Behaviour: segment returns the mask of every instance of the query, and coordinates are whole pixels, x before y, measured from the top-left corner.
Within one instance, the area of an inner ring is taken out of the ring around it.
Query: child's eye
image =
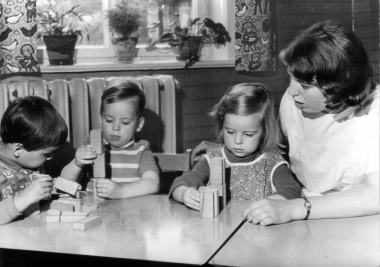
[[[129,125],[129,122],[122,122],[124,126],[125,125]]]
[[[253,137],[254,134],[246,134],[247,137]]]
[[[113,121],[110,119],[106,119],[107,124],[108,123],[111,123]]]

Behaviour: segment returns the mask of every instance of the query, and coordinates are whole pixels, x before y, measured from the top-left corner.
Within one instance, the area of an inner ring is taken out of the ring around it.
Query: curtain
[[[37,21],[36,0],[22,0],[14,1],[0,0],[0,81],[14,76],[41,77],[40,67],[37,61]]]
[[[277,74],[278,69],[277,50],[277,37],[276,33],[277,27],[276,23],[275,0],[236,0],[235,13],[235,30],[235,69],[240,74],[255,76],[271,76]]]

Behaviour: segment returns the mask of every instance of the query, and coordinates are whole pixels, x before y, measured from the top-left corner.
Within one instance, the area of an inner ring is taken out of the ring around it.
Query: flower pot
[[[194,56],[198,56],[200,54],[202,37],[189,37],[187,41],[183,41],[183,45],[180,45],[172,47],[172,50],[175,55],[177,60],[185,60],[190,58]]]
[[[127,62],[131,62],[136,55],[137,50],[136,49],[137,42],[137,38],[128,38],[122,37],[124,38],[111,38],[112,45],[113,45],[116,57],[118,61]]]
[[[74,57],[75,47],[78,36],[76,35],[47,35],[42,37],[45,43],[50,64],[53,65],[74,65]]]

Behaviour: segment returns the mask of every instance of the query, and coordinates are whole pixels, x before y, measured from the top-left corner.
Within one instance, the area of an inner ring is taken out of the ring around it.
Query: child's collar
[[[135,139],[133,138],[130,142],[118,148],[126,148],[130,147],[135,143]],[[105,144],[109,145],[109,143],[104,139]],[[112,146],[110,145],[110,147],[114,147]]]

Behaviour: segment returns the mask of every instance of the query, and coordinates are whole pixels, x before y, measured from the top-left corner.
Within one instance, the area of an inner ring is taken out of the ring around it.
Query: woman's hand
[[[84,164],[85,165],[89,164],[93,164],[94,161],[93,161],[96,157],[97,156],[96,151],[93,147],[84,145],[80,147],[79,147],[76,152],[75,155],[75,163],[77,167],[82,168]]]
[[[268,197],[268,198],[252,202],[243,212],[243,218],[252,223],[257,224],[263,225],[280,224],[290,222],[290,221],[302,219],[306,214],[306,209],[303,207],[304,199],[285,200],[278,198],[282,196],[278,196]]]
[[[191,155],[191,162],[192,166],[193,164],[201,159],[202,155],[214,149],[221,147],[221,144],[211,142],[207,141],[202,141],[199,145],[192,150]]]

